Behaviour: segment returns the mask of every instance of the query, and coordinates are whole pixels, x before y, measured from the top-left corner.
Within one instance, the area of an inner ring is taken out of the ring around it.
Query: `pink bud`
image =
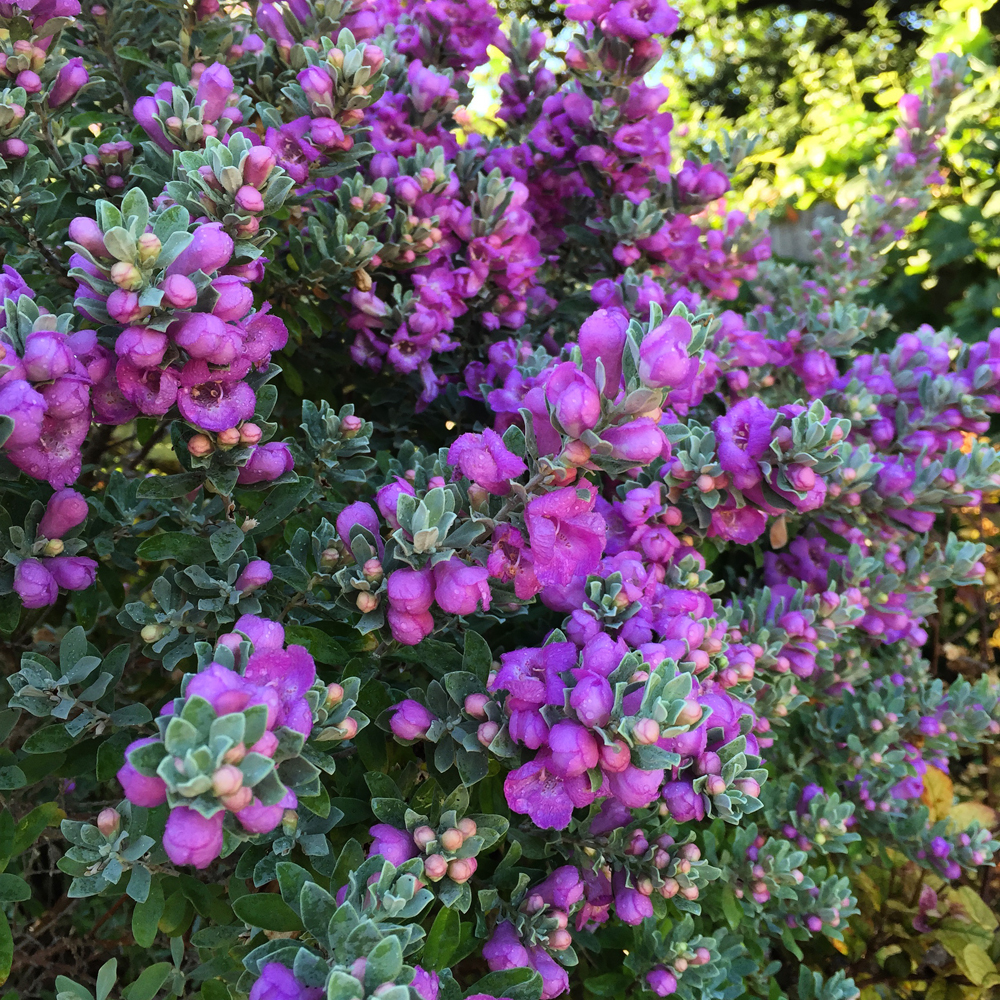
[[[120,814],[114,809],[109,807],[102,810],[99,814],[97,820],[97,826],[102,835],[107,838],[111,838],[116,834],[120,827]]]

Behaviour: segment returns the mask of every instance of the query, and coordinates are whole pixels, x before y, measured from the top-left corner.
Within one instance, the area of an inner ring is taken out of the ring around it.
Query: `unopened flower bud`
[[[681,725],[693,725],[700,721],[703,714],[702,706],[698,702],[688,699],[684,705],[676,720],[676,724]]]
[[[480,719],[486,719],[486,714],[485,709],[490,700],[488,695],[481,693],[472,693],[465,698],[463,707],[466,713],[473,718]]]
[[[203,457],[212,453],[214,446],[211,440],[205,434],[194,434],[187,444],[187,448],[190,454],[195,457]]]
[[[108,807],[102,810],[99,814],[97,820],[97,826],[102,835],[107,838],[113,837],[119,831],[121,818],[119,813],[113,808]]]
[[[549,934],[546,941],[548,948],[554,951],[560,951],[568,949],[572,944],[572,937],[569,931],[563,928],[557,928]]]
[[[56,538],[47,541],[42,551],[43,556],[52,557],[60,555],[64,549],[64,542],[60,539]]]
[[[463,833],[456,828],[449,828],[440,836],[440,842],[443,849],[450,852],[454,852],[460,849],[464,841]]]
[[[245,744],[241,741],[227,751],[223,756],[224,763],[235,764],[240,762],[245,758],[247,751]]]
[[[495,738],[499,732],[500,728],[498,724],[492,721],[483,722],[478,728],[477,733],[477,740],[484,746],[489,746]]]
[[[381,581],[383,574],[382,566],[377,558],[371,558],[364,563],[362,569],[362,573],[365,579],[371,583],[375,584]]]
[[[425,859],[424,864],[424,872],[431,881],[437,881],[444,877],[448,872],[448,862],[441,854],[432,854]]]
[[[250,805],[253,800],[253,789],[247,786],[243,786],[231,794],[219,797],[220,802],[229,810],[233,812],[238,812]]]
[[[477,832],[477,823],[470,817],[466,817],[458,822],[458,828],[462,833],[465,838],[475,836]]]
[[[224,764],[213,774],[212,783],[213,792],[220,797],[234,794],[243,786],[243,775],[240,769],[232,764]]]
[[[259,443],[262,437],[262,429],[256,424],[251,422],[247,422],[239,426],[239,443],[246,445],[255,445]]]
[[[453,881],[459,884],[465,883],[472,877],[473,869],[469,862],[469,859],[458,859],[450,862],[447,869],[448,875]]]
[[[140,260],[144,263],[154,260],[158,257],[162,247],[160,239],[153,233],[144,233],[138,238],[137,243]]]
[[[358,594],[356,601],[356,605],[362,613],[369,613],[373,611],[378,607],[379,601],[377,596],[367,591],[363,591]]]
[[[638,720],[633,729],[633,735],[636,742],[641,745],[651,745],[657,742],[660,737],[660,727],[656,720],[648,718]]]
[[[157,641],[170,631],[168,626],[160,624],[148,624],[141,629],[140,636],[144,642],[153,643]]]
[[[414,842],[420,851],[424,851],[428,845],[436,840],[437,836],[435,832],[430,826],[422,825],[414,830],[412,835]]]
[[[664,884],[660,887],[659,891],[662,897],[666,899],[672,898],[674,896],[680,891],[680,886],[676,879],[670,878],[664,879]]]
[[[231,427],[217,433],[216,438],[216,442],[219,447],[227,450],[236,446],[240,441],[240,431],[235,427]]]
[[[111,281],[118,287],[127,291],[133,291],[142,287],[143,281],[142,274],[134,264],[120,261],[111,266],[110,273]]]
[[[344,688],[339,684],[334,682],[327,685],[327,693],[324,706],[328,710],[333,708],[340,704],[344,697]]]

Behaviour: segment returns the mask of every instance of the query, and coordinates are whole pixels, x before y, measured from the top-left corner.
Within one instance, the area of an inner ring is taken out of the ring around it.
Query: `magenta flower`
[[[626,874],[623,869],[619,869],[613,873],[612,881],[616,914],[625,924],[636,925],[654,914],[651,899],[626,884]]]
[[[656,388],[684,388],[690,385],[697,373],[699,359],[689,357],[687,349],[692,337],[691,325],[679,315],[666,318],[658,327],[650,332],[641,343],[638,370],[643,384]]]
[[[409,987],[416,992],[421,1000],[437,1000],[440,987],[440,981],[437,973],[425,970],[419,966],[414,966],[414,975]]]
[[[262,967],[260,977],[254,984],[249,993],[249,1000],[320,1000],[324,992],[323,987],[306,987],[297,980],[293,972],[279,962],[269,962]]]
[[[8,449],[12,449],[31,446],[37,442],[41,431],[42,420],[47,409],[47,404],[43,396],[26,381],[22,379],[14,379],[4,384],[0,382],[0,414],[8,416],[14,421],[14,429],[3,445]]]
[[[604,519],[594,511],[597,491],[590,487],[587,499],[582,499],[577,488],[562,488],[533,499],[527,505],[525,516],[531,546],[535,559],[535,576],[544,585],[568,585],[577,575],[585,575],[595,570],[605,547],[606,531]]]
[[[235,590],[244,593],[265,585],[272,579],[273,573],[269,562],[260,559],[250,561],[238,577],[234,585]]]
[[[605,768],[608,786],[608,793],[629,808],[644,808],[654,802],[659,795],[664,775],[663,770],[643,770],[630,764],[622,770],[610,772]]]
[[[200,869],[206,868],[220,855],[223,844],[223,823],[225,812],[221,810],[209,819],[193,809],[181,806],[172,809],[166,823],[163,839],[163,847],[173,863],[179,865],[190,865]]]
[[[84,497],[75,490],[67,488],[55,492],[47,503],[45,512],[38,526],[38,536],[49,539],[58,539],[85,521],[88,513],[88,506]]]
[[[528,952],[522,943],[513,924],[508,921],[503,921],[497,924],[491,937],[483,946],[482,954],[492,972],[531,966]]]
[[[406,861],[417,856],[417,850],[412,838],[406,830],[400,830],[390,825],[382,823],[373,825],[368,832],[375,838],[369,848],[369,856],[380,855],[397,867],[401,865]]]
[[[550,758],[549,768],[563,778],[575,778],[598,765],[598,743],[592,733],[582,725],[571,720],[564,720],[555,724],[549,732],[548,743]]]
[[[434,618],[429,612],[407,612],[391,606],[387,613],[387,619],[394,639],[405,645],[417,645],[434,630]]]
[[[526,647],[502,654],[500,658],[501,665],[490,685],[490,692],[503,690],[525,705],[539,707],[545,704],[562,705],[564,698],[564,685],[561,675],[576,665],[577,651],[574,645],[568,642],[554,642],[539,648]]]
[[[294,469],[294,460],[288,445],[281,442],[271,442],[255,447],[245,466],[239,470],[238,483],[245,484],[274,481]]]
[[[454,556],[445,562],[437,563],[433,568],[435,587],[434,597],[437,603],[447,614],[466,615],[475,613],[481,604],[483,612],[490,609],[490,590],[487,580],[488,573],[484,567],[467,566],[458,557]]]
[[[548,904],[560,910],[568,911],[584,897],[585,886],[578,868],[573,865],[563,865],[551,872],[544,881],[530,889],[529,896],[539,896]]]
[[[411,614],[416,614],[428,611],[433,601],[434,591],[433,573],[429,566],[422,570],[400,569],[393,572],[387,580],[387,591],[390,604],[401,611]]]
[[[711,426],[716,436],[719,464],[732,478],[733,485],[740,490],[748,489],[758,484],[762,477],[758,461],[765,455],[771,440],[771,429],[777,414],[758,399],[753,398],[739,401],[725,414],[717,418]]]
[[[59,70],[54,83],[48,95],[48,102],[50,107],[57,108],[69,103],[89,80],[89,74],[81,57],[77,57],[70,60]]]
[[[704,803],[701,795],[694,790],[690,781],[669,781],[664,787],[661,794],[672,818],[679,823],[704,819],[705,814]]]
[[[570,693],[570,704],[576,713],[578,719],[586,726],[593,728],[603,727],[610,721],[611,713],[614,703],[614,694],[606,678],[597,674],[584,674]]]
[[[542,977],[543,986],[541,1000],[552,1000],[569,990],[569,980],[567,970],[555,960],[543,946],[539,945],[529,949],[530,960],[532,965]]]
[[[566,779],[559,777],[551,767],[551,760],[544,749],[532,760],[508,774],[504,784],[505,797],[512,811],[529,816],[540,829],[565,829],[569,824],[574,808],[581,808],[591,804],[597,796],[592,790],[589,777],[585,774]]]
[[[351,528],[357,524],[368,530],[374,536],[379,546],[381,555],[381,524],[377,514],[371,505],[360,500],[347,506],[336,516],[336,527],[338,535],[345,544],[349,543]]]
[[[282,649],[284,642],[284,629],[280,624],[251,614],[247,614],[240,617],[234,625],[234,630],[243,633],[253,644],[255,652],[271,649]]]
[[[669,444],[662,430],[651,418],[641,417],[620,425],[608,428],[601,433],[601,438],[612,445],[611,458],[633,462],[639,465],[647,465],[662,456],[669,457]]]
[[[648,986],[658,997],[668,997],[677,992],[677,980],[674,974],[659,966],[647,973],[646,980]]]
[[[436,718],[431,712],[418,702],[412,699],[405,699],[392,707],[394,713],[390,721],[390,729],[397,738],[403,740],[414,740],[421,739],[426,735],[427,731]]]
[[[58,586],[66,590],[75,591],[85,590],[93,584],[96,578],[98,564],[90,558],[78,556],[59,556],[45,561],[45,566]]]
[[[160,742],[158,737],[147,737],[132,742],[125,748],[125,763],[117,773],[117,778],[123,789],[126,798],[135,805],[147,808],[154,808],[166,802],[167,793],[165,781],[157,775],[147,776],[139,773],[129,761],[130,752],[138,748]]]
[[[191,243],[166,268],[166,276],[179,275],[190,276],[199,271],[209,275],[225,266],[233,256],[234,244],[232,239],[223,229],[221,223],[211,223],[195,229]]]
[[[554,417],[570,437],[579,438],[583,432],[596,426],[601,416],[600,396],[594,382],[571,362],[565,362],[554,369],[545,386],[545,397]]]
[[[308,736],[312,728],[312,714],[305,695],[316,679],[316,670],[314,660],[304,646],[291,645],[286,649],[258,649],[250,656],[244,671],[244,680],[252,684],[272,689],[277,693],[279,705],[275,718],[268,728],[284,726]]]
[[[506,448],[500,435],[487,427],[482,434],[468,433],[459,436],[451,446],[448,453],[448,463],[458,468],[464,476],[490,493],[497,495],[506,495],[510,490],[510,480],[516,479],[526,472],[527,468],[522,459]]]
[[[204,362],[191,362],[182,370],[177,402],[182,417],[197,428],[215,432],[226,430],[252,417],[256,401],[253,390],[243,381],[227,382],[211,376]]]
[[[58,585],[54,577],[39,559],[29,558],[18,563],[14,571],[13,588],[20,598],[25,608],[36,609],[54,604],[58,597]]]
[[[599,358],[604,368],[606,378],[604,395],[613,400],[620,390],[622,373],[622,358],[625,345],[628,322],[627,317],[617,310],[601,309],[590,316],[581,326],[577,339],[581,351],[583,372],[592,380],[596,380],[596,363]]]
[[[217,62],[212,64],[201,73],[194,101],[194,105],[203,104],[202,114],[204,122],[212,123],[218,120],[227,106],[227,102],[234,92],[234,81],[231,73],[224,63]]]
[[[295,809],[297,805],[297,797],[293,791],[289,790],[279,803],[272,805],[265,805],[255,797],[250,805],[236,812],[236,816],[243,828],[252,833],[267,833],[275,829],[281,823],[285,809]]]

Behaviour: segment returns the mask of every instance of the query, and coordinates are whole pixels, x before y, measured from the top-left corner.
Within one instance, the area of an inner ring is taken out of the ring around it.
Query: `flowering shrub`
[[[900,128],[849,223],[818,230],[811,268],[771,262],[765,221],[725,209],[725,192],[749,141],[685,146],[652,73],[679,18],[663,0],[593,0],[566,6],[567,28],[557,39],[478,0],[261,0],[250,8],[24,1],[4,5],[0,235],[5,241],[0,383],[3,490],[0,613],[8,691],[2,712],[0,974],[28,995],[106,999],[121,963],[129,1000],[166,995],[286,1000],[551,1000],[562,995],[851,1000],[861,987],[839,958],[857,951],[858,886],[876,866],[905,869],[915,935],[952,925],[940,948],[976,988],[1000,982],[989,947],[953,929],[975,917],[970,881],[997,853],[991,810],[975,798],[953,807],[948,771],[1000,734],[1000,696],[992,680],[937,679],[920,653],[941,591],[981,581],[984,546],[937,527],[1000,485],[1000,457],[984,436],[1000,403],[1000,329],[971,346],[927,327],[900,334],[888,354],[867,347],[889,318],[864,300],[892,246],[925,205],[949,108],[969,70],[955,56],[934,57],[930,90],[900,99]],[[493,45],[507,58],[494,137],[483,135],[470,109],[473,76]],[[910,960],[901,950],[877,960],[883,982],[908,979]],[[76,933],[97,923],[83,953]]]

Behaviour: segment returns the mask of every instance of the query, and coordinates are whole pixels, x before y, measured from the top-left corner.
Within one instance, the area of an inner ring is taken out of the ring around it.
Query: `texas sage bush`
[[[976,909],[962,891],[998,850],[979,802],[934,802],[951,765],[993,743],[1000,728],[996,684],[935,678],[920,654],[940,593],[981,579],[983,546],[947,533],[948,515],[1000,486],[1000,460],[984,435],[1000,402],[1000,329],[971,346],[927,327],[899,334],[888,354],[869,347],[890,317],[867,300],[890,249],[928,202],[948,112],[969,71],[954,55],[934,57],[929,90],[899,100],[900,126],[846,224],[819,229],[808,268],[771,261],[765,220],[725,209],[726,190],[753,142],[741,133],[716,146],[675,125],[655,71],[679,17],[663,0],[593,0],[567,5],[559,34],[498,13],[487,0],[288,0],[247,4],[24,0],[3,4],[0,208],[3,272],[0,628],[6,636],[0,829],[0,970],[21,996],[319,1000],[548,1000],[560,996],[851,1000],[859,991],[843,960],[860,875],[904,862],[914,945]],[[492,46],[507,58],[496,121],[481,121],[471,100]],[[988,946],[959,934],[959,969],[977,987],[999,983]]]

